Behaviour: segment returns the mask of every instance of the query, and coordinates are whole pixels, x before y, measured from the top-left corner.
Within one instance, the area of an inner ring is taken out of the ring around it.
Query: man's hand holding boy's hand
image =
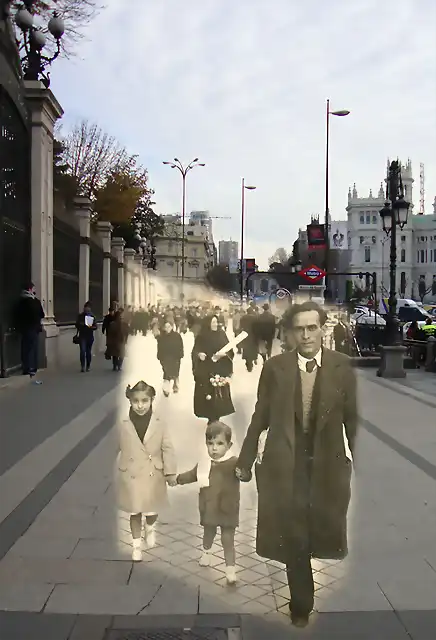
[[[167,484],[171,487],[173,487],[177,486],[177,476],[175,473],[174,475],[170,475],[166,476],[166,480]]]
[[[248,482],[252,479],[252,475],[251,471],[247,471],[247,470],[236,467],[235,472],[237,479],[241,481],[242,482]]]

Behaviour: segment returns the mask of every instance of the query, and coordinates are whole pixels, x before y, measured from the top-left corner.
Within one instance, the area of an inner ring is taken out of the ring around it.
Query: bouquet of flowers
[[[215,393],[220,397],[222,397],[222,389],[227,386],[230,382],[230,378],[221,376],[217,374],[210,378],[210,382],[213,388]],[[206,397],[207,401],[212,399],[212,395],[207,395]]]

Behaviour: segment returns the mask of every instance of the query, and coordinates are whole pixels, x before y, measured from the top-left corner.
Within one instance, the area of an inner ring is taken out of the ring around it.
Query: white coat
[[[176,474],[176,466],[175,451],[162,418],[152,416],[142,443],[139,438],[135,428],[130,419],[123,420],[119,425],[120,449],[116,462],[115,482],[118,509],[132,514],[141,513],[158,513],[168,502],[165,476]]]

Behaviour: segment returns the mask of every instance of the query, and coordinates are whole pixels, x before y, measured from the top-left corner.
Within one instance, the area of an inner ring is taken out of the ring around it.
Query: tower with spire
[[[389,289],[389,242],[383,229],[380,214],[386,200],[386,191],[388,170],[391,162],[388,158],[386,166],[386,177],[376,192],[370,189],[365,196],[359,194],[355,183],[348,191],[348,203],[347,209],[350,256],[350,271],[375,273],[377,277],[378,289],[378,297],[385,297]],[[406,228],[399,233],[397,241],[398,253],[398,284],[403,283],[403,289],[402,294],[410,296],[411,291],[413,264],[413,240],[412,225],[410,221]],[[413,192],[413,179],[411,162],[409,158],[407,163],[402,166],[402,175],[405,199],[411,203]]]

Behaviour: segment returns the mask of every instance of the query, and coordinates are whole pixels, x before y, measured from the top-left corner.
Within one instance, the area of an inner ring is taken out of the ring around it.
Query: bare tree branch
[[[61,140],[64,146],[63,161],[68,165],[70,174],[75,178],[80,195],[95,199],[97,190],[103,188],[109,176],[113,173],[127,171],[136,165],[136,157],[128,154],[127,150],[113,137],[104,132],[97,124],[82,120]]]

